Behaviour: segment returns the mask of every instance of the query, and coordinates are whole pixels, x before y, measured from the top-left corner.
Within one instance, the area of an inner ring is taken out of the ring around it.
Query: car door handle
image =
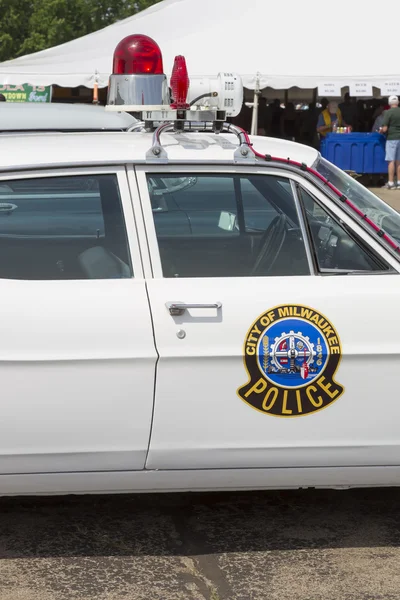
[[[9,214],[18,208],[17,205],[10,203],[6,203],[0,202],[0,213],[4,213]]]
[[[190,304],[179,302],[167,302],[166,306],[171,316],[179,316],[183,315],[186,310],[191,309],[219,309],[223,306],[221,302],[217,302],[210,304]]]

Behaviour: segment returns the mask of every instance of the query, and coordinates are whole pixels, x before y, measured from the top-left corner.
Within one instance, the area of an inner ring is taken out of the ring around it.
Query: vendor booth
[[[353,171],[359,174],[384,174],[387,170],[387,164],[385,160],[385,145],[386,137],[378,133],[330,133],[322,140],[320,149],[322,156],[342,169],[348,171]]]
[[[0,63],[0,84],[58,85],[65,87],[85,86],[91,88],[97,83],[99,87],[106,87],[111,73],[113,51],[121,39],[134,33],[142,33],[154,38],[163,50],[166,75],[170,74],[176,54],[184,54],[191,77],[209,77],[221,72],[234,72],[240,75],[246,88],[263,90],[269,87],[279,91],[295,87],[307,90],[318,88],[321,96],[340,97],[342,88],[349,85],[351,96],[366,97],[372,96],[372,86],[385,89],[400,86],[396,62],[384,61],[378,49],[387,46],[387,30],[378,27],[368,11],[360,9],[358,3],[339,0],[335,1],[335,15],[344,15],[348,26],[346,41],[336,40],[331,49],[324,41],[324,30],[321,26],[321,0],[307,0],[301,5],[293,0],[288,0],[283,11],[281,3],[262,0],[202,0],[201,4],[196,0],[164,0],[148,9],[96,32],[66,43],[36,53]],[[385,5],[386,14],[397,14],[399,4],[394,0],[388,0]],[[353,52],[351,37],[353,30],[357,38],[357,47]]]
[[[400,94],[400,76],[396,61],[384,61],[378,49],[387,46],[387,30],[378,27],[368,11],[359,9],[359,3],[336,0],[333,14],[345,17],[346,37],[330,46],[326,44],[321,0],[307,0],[301,5],[293,0],[288,0],[283,11],[281,3],[262,0],[203,0],[199,5],[198,0],[164,0],[150,8],[96,32],[40,52],[0,63],[0,85],[34,85],[93,90],[93,100],[98,101],[99,89],[108,87],[114,49],[123,37],[136,33],[145,34],[155,39],[163,50],[165,74],[170,75],[176,54],[185,55],[191,77],[216,77],[218,73],[237,73],[248,91],[246,97],[252,110],[251,133],[257,133],[259,97],[295,102],[295,97],[309,102],[324,98],[341,100],[347,90],[353,98],[361,99]],[[339,166],[359,172],[380,172],[386,170],[383,154],[384,137],[366,133],[362,134],[332,134],[322,143],[322,153]],[[385,5],[385,14],[398,14],[397,0],[388,0]]]

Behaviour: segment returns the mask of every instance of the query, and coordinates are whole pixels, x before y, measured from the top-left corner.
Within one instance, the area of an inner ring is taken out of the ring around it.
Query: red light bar
[[[163,75],[163,65],[162,54],[160,49],[156,42],[147,36],[139,34],[140,35],[130,35],[123,39],[117,46],[114,52],[113,63],[113,75],[127,75],[142,74]]]
[[[176,56],[170,82],[171,90],[172,90],[173,102],[170,107],[173,109],[186,109],[191,108],[187,102],[187,98],[190,82],[184,56]]]

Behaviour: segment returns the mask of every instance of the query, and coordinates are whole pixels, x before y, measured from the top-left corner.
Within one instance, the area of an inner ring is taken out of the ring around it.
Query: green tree
[[[0,62],[54,46],[93,32],[117,21],[130,16],[160,1],[161,0],[0,0]]]

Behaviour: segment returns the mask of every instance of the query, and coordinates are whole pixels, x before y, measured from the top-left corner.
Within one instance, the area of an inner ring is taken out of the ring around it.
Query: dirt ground
[[[323,600],[400,600],[400,489],[375,490],[274,492],[239,494],[213,494],[5,499],[0,499],[0,600]],[[376,193],[400,212],[400,192],[375,189]]]
[[[380,188],[371,188],[371,191],[377,195],[381,198],[391,206],[400,212],[400,190],[388,190]]]
[[[0,600],[353,600],[398,600],[400,596],[400,488],[380,490],[268,492],[264,493],[46,498],[0,500]]]

